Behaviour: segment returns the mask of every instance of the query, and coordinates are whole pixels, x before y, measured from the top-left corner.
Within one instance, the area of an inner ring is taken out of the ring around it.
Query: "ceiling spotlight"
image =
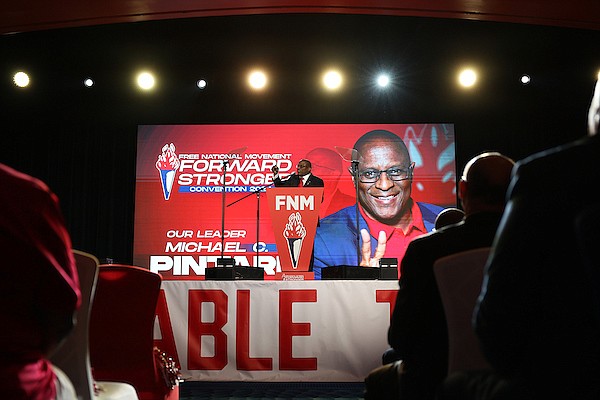
[[[334,70],[329,71],[325,72],[322,78],[322,82],[325,88],[329,90],[335,90],[339,89],[342,85],[343,81],[343,77],[339,72]]]
[[[88,88],[90,88],[94,85],[94,81],[90,78],[86,78],[83,82],[84,86]]]
[[[267,77],[265,73],[261,71],[255,70],[257,71],[252,71],[248,76],[248,83],[252,89],[256,90],[260,90],[264,89],[267,85]]]
[[[472,69],[463,69],[465,70],[461,71],[458,77],[458,81],[461,86],[465,88],[470,88],[474,86],[477,80],[477,73]]]
[[[378,86],[383,88],[388,86],[390,82],[390,79],[388,75],[384,74],[380,74],[377,78],[377,80],[376,81]]]
[[[138,74],[137,79],[137,83],[139,87],[143,90],[150,90],[154,87],[156,82],[154,77],[152,73],[146,72],[142,72]]]
[[[521,76],[520,80],[522,84],[529,84],[531,80],[530,76],[526,74],[525,74]]]
[[[19,71],[13,77],[13,81],[16,86],[22,88],[24,88],[28,86],[30,82],[30,80],[29,76],[25,72]]]
[[[203,89],[206,88],[207,82],[203,79],[199,79],[196,84],[199,89]]]

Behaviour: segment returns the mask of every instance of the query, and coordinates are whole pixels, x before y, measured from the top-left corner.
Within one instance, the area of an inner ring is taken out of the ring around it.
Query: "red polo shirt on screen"
[[[362,207],[359,207],[361,214],[367,223],[371,236],[376,239],[380,231],[386,232],[387,243],[384,257],[393,258],[397,258],[399,265],[405,253],[409,243],[415,238],[427,233],[419,206],[413,200],[411,209],[412,217],[412,221],[408,227],[406,235],[402,229],[384,224],[367,216]],[[400,268],[398,268],[398,273],[400,277]]]

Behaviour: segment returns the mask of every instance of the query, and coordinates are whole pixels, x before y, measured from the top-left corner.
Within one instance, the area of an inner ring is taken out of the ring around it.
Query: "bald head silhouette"
[[[486,152],[473,157],[465,166],[461,180],[459,183],[459,197],[463,205],[464,210],[467,215],[481,211],[503,211],[506,200],[506,193],[511,180],[511,175],[514,164],[513,160],[497,152]]]

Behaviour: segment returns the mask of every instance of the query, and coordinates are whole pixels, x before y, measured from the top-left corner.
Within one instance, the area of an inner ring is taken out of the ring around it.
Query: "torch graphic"
[[[162,189],[165,200],[169,200],[175,178],[176,172],[180,166],[180,162],[175,151],[175,147],[173,143],[169,144],[165,144],[162,149],[162,154],[158,156],[158,159],[156,163],[156,167],[160,174]]]
[[[306,230],[302,222],[302,218],[300,213],[291,213],[283,233],[284,237],[287,238],[288,248],[292,263],[293,270],[297,268],[298,262],[300,255],[304,238],[306,235]]]

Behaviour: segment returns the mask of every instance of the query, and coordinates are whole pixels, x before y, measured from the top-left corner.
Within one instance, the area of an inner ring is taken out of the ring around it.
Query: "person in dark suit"
[[[274,174],[273,181],[276,187],[318,187],[324,187],[324,181],[311,173],[312,165],[310,161],[306,159],[301,159],[296,166],[297,170],[295,174],[294,172],[285,179],[281,179],[279,176],[279,168],[276,166],[271,167]]]
[[[311,173],[312,169],[312,165],[310,161],[306,159],[301,159],[296,166],[297,171],[286,178],[282,180],[279,176],[279,168],[276,166],[271,167],[274,174],[273,182],[276,187],[324,187],[324,181]],[[312,250],[309,271],[313,271],[314,261],[314,250]],[[318,225],[321,222],[317,222]]]
[[[600,115],[600,78],[596,85],[588,120],[588,136],[570,143],[535,154],[517,163],[508,196],[508,203],[485,270],[484,284],[475,313],[475,331],[480,340],[483,353],[495,371],[477,374],[464,372],[451,376],[445,384],[444,398],[479,399],[600,399],[600,323],[594,303],[594,287],[580,250],[577,238],[576,221],[581,210],[599,202],[593,191],[600,185],[600,170],[595,164],[600,154],[600,138],[598,134]],[[595,267],[600,269],[596,254]]]
[[[497,152],[485,152],[474,157],[467,164],[458,185],[458,194],[466,216],[461,222],[444,227],[415,239],[409,244],[401,265],[401,276],[399,282],[399,290],[388,333],[388,341],[392,348],[383,355],[384,371],[393,361],[402,360],[402,373],[399,381],[403,399],[433,399],[447,373],[448,363],[448,334],[443,306],[434,276],[433,265],[436,260],[445,256],[472,249],[491,246],[497,228],[505,205],[505,197],[514,163],[511,159]],[[387,390],[374,384],[380,371],[375,370],[367,381],[367,389]]]

